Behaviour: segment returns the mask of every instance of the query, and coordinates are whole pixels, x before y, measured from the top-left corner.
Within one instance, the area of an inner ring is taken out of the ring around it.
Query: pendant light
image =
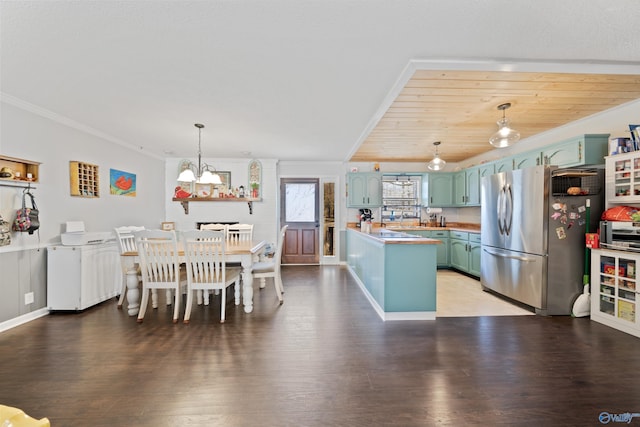
[[[211,169],[215,172],[215,168],[212,167],[205,163],[202,163],[201,154],[201,132],[205,125],[197,123],[194,125],[198,130],[198,163],[196,166],[193,162],[187,161],[183,161],[181,167],[181,171],[177,179],[180,182],[195,182],[199,184],[222,184],[222,182],[219,175],[212,172]]]
[[[441,170],[445,167],[446,163],[446,162],[439,157],[438,152],[438,146],[442,143],[439,141],[437,141],[432,144],[435,146],[435,155],[433,159],[429,162],[427,166],[429,170],[432,170],[437,171]]]
[[[517,142],[520,138],[520,133],[513,129],[509,127],[509,120],[505,116],[505,110],[511,107],[511,103],[503,103],[496,108],[503,111],[503,115],[502,119],[498,120],[497,123],[499,129],[489,140],[490,144],[497,148],[502,148],[507,147]]]

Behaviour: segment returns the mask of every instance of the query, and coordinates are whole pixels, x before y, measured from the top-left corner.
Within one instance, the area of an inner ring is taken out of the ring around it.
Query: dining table
[[[251,313],[253,310],[253,279],[252,268],[253,264],[264,251],[267,242],[263,240],[252,240],[243,242],[227,243],[225,247],[225,261],[231,263],[240,263],[242,269],[241,274],[243,286],[242,287],[242,301],[245,313]],[[127,293],[126,297],[127,303],[127,309],[129,316],[135,316],[139,313],[141,295],[138,286],[139,281],[138,277],[139,273],[137,266],[139,259],[137,251],[130,251],[122,253],[125,269]],[[180,240],[178,243],[178,254],[180,263],[184,262],[184,253]]]

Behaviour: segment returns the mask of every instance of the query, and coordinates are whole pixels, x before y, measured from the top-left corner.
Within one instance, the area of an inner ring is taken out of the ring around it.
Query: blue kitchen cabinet
[[[506,171],[510,171],[514,169],[514,164],[513,159],[512,157],[508,157],[497,161],[494,163],[495,169],[495,173],[505,172]]]
[[[480,181],[479,168],[473,167],[454,173],[453,177],[454,199],[454,206],[478,206],[480,202]]]
[[[476,277],[480,277],[481,255],[480,233],[465,232],[450,230],[451,266],[463,272],[467,273]]]
[[[426,174],[423,180],[423,187],[422,202],[424,206],[433,207],[448,207],[453,206],[453,173],[442,172]]]
[[[354,208],[373,208],[382,206],[382,173],[376,172],[371,172],[367,173],[348,173],[348,189],[347,207]]]
[[[436,263],[438,268],[444,268],[449,267],[450,263],[449,258],[449,249],[450,245],[449,240],[449,230],[416,230],[408,229],[403,231],[407,233],[429,238],[440,240],[442,244],[437,245],[437,259]]]
[[[609,134],[585,134],[580,136],[552,145],[542,151],[542,158],[545,165],[555,165],[561,167],[571,167],[604,163],[604,157],[608,155],[608,144]]]
[[[376,311],[383,320],[434,320],[436,312],[436,247],[441,245],[433,242],[409,243],[387,242],[348,227],[346,237],[346,250],[348,267]]]
[[[538,151],[533,151],[529,152],[523,153],[513,156],[513,166],[514,170],[537,166],[541,164],[541,153]]]

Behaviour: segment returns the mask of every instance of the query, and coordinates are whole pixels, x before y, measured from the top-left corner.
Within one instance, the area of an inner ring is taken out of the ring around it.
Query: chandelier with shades
[[[222,182],[220,176],[215,172],[215,168],[205,163],[202,163],[201,148],[201,132],[205,125],[197,123],[194,125],[198,130],[198,163],[197,165],[190,161],[185,160],[181,164],[181,171],[177,179],[180,182],[195,182],[199,184],[221,184]]]

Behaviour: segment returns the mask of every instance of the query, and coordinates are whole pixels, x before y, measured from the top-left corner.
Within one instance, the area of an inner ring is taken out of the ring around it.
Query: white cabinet
[[[119,252],[115,242],[109,242],[100,244],[76,246],[53,246],[48,248],[47,255],[47,305],[50,310],[83,310],[118,295],[122,286],[122,273]]]
[[[637,269],[640,264],[640,255],[622,251],[599,249],[593,249],[591,260],[591,319],[595,321],[620,330],[640,338],[640,319],[638,315],[637,304],[639,298],[638,278]]]
[[[608,203],[640,203],[640,151],[605,157],[606,169],[606,195]]]

